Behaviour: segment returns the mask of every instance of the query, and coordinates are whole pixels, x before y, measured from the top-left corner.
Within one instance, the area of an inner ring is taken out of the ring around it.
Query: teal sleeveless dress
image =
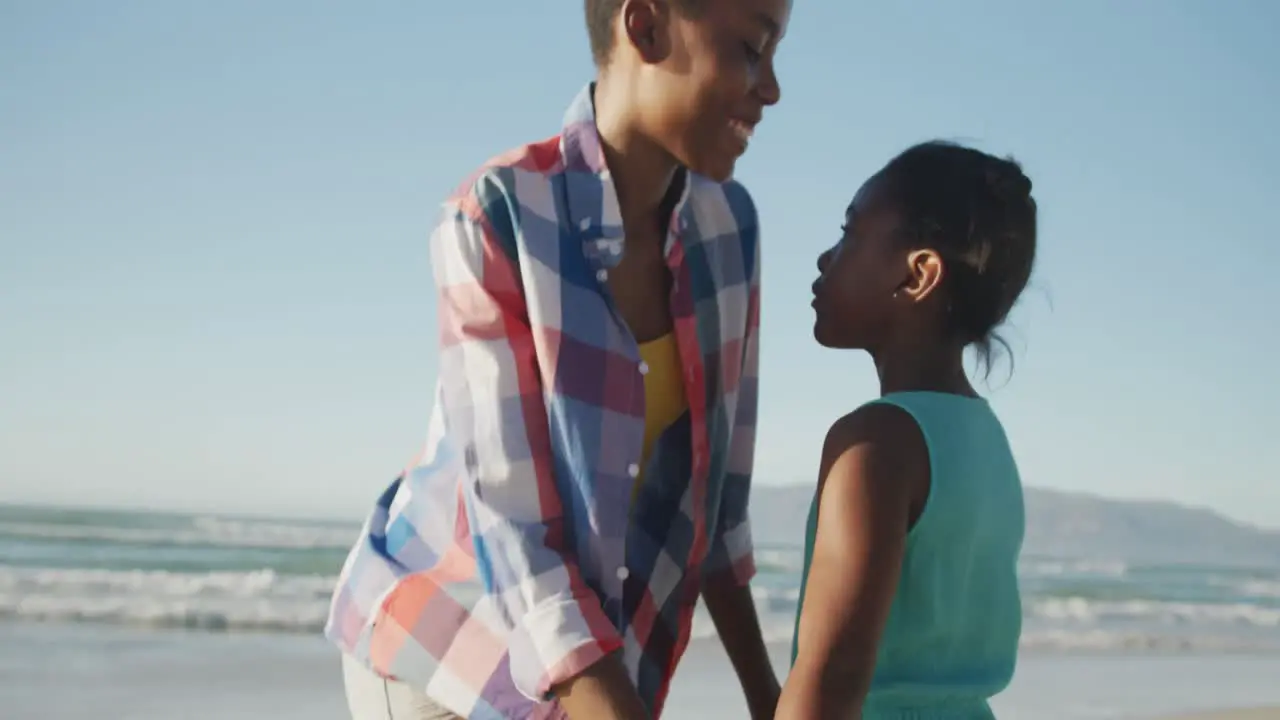
[[[872,685],[863,710],[863,720],[986,720],[994,717],[987,700],[1007,687],[1014,673],[1022,620],[1017,564],[1024,534],[1025,516],[1021,480],[1004,429],[986,400],[932,391],[888,394],[872,403],[894,405],[915,418],[930,453],[931,485],[927,503],[909,534],[900,580],[880,645]],[[809,514],[802,581],[807,581],[817,527],[818,499],[816,495]],[[804,603],[803,583],[796,622],[797,628]],[[793,645],[792,663],[799,648]]]

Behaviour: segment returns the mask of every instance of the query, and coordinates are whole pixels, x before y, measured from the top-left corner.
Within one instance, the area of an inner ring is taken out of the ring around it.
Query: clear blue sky
[[[435,323],[426,239],[440,199],[478,164],[501,150],[556,133],[563,109],[592,73],[577,0],[341,3],[321,0],[190,2],[135,0],[108,3],[0,0],[0,499],[359,517],[422,442],[435,372]],[[820,350],[811,339],[808,301],[815,256],[836,239],[844,208],[862,179],[909,143],[936,136],[966,140],[1025,161],[1042,208],[1042,250],[1037,274],[1015,321],[1016,372],[1007,384],[998,370],[990,395],[1007,422],[1028,484],[1209,505],[1246,520],[1280,526],[1280,383],[1277,379],[1280,250],[1273,219],[1280,192],[1280,3],[1258,0],[823,2],[799,1],[779,59],[784,101],[768,114],[739,173],[758,198],[766,242],[759,479],[771,483],[813,482],[822,434],[830,421],[876,391],[866,358]]]

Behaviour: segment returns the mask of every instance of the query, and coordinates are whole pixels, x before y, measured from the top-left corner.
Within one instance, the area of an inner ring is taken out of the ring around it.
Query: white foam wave
[[[1046,628],[1024,631],[1020,641],[1020,650],[1046,653],[1109,652],[1160,653],[1195,652],[1220,652],[1275,651],[1280,648],[1280,639],[1261,636],[1213,634],[1209,632],[1188,634],[1164,633],[1158,631],[1082,629],[1076,628]],[[794,615],[761,612],[760,619],[765,640],[770,643],[791,643],[794,630]],[[717,637],[713,622],[701,607],[694,617],[693,639],[714,641]]]
[[[1216,586],[1229,589],[1243,596],[1254,598],[1275,598],[1280,599],[1280,580],[1255,579],[1233,580],[1217,579],[1212,582]]]
[[[285,575],[266,569],[243,572],[205,572],[32,568],[0,565],[0,618],[47,621],[89,622],[218,631],[253,631],[317,634],[322,631],[336,577],[329,575]],[[1023,649],[1049,652],[1098,651],[1175,652],[1194,650],[1219,651],[1280,648],[1280,609],[1246,604],[1207,604],[1148,601],[1109,601],[1069,598],[1029,598],[1026,609],[1028,625],[1022,641]],[[795,587],[761,588],[752,588],[766,641],[788,643],[793,632],[798,591]],[[694,616],[693,637],[715,639],[715,627],[702,606]]]
[[[803,566],[803,551],[798,549],[766,548],[757,548],[755,552],[755,559],[757,566],[768,571],[799,574]]]
[[[759,618],[764,639],[768,643],[789,643],[793,637],[795,617],[793,613],[785,613],[769,612],[759,605],[757,600]],[[718,638],[714,623],[704,607],[700,605],[694,615],[691,638],[695,640],[709,640]]]
[[[111,571],[0,567],[0,617],[47,621],[90,622],[230,631],[319,632],[323,627],[335,578],[322,576],[281,576],[270,570],[240,572],[180,573],[161,571]]]
[[[77,525],[0,521],[0,533],[28,538],[60,540],[99,540],[108,542],[155,545],[208,545],[238,547],[293,549],[332,548],[337,549],[349,547],[359,531],[355,526],[323,525],[269,521],[233,520],[210,517],[199,517],[192,520],[190,525],[175,527],[124,527],[101,525]]]
[[[1030,603],[1030,615],[1039,619],[1080,624],[1091,624],[1106,621],[1152,621],[1165,624],[1230,624],[1269,628],[1280,628],[1280,608],[1270,608],[1244,603],[1225,603],[1221,604],[1172,602],[1145,600],[1108,601],[1074,597],[1039,598]]]
[[[1276,643],[1245,638],[1208,635],[1180,635],[1132,632],[1116,632],[1097,630],[1084,631],[1056,629],[1026,632],[1021,636],[1020,649],[1024,651],[1049,652],[1125,652],[1150,653],[1275,651]]]
[[[799,587],[779,588],[773,588],[753,586],[751,592],[753,598],[760,609],[766,612],[794,612],[799,600],[800,591]]]
[[[1056,577],[1066,575],[1087,575],[1119,578],[1125,576],[1130,569],[1126,563],[1118,561],[1096,560],[1068,560],[1024,559],[1019,564],[1019,573],[1028,576]]]
[[[267,569],[244,572],[186,572],[122,570],[29,568],[0,565],[0,618],[42,621],[83,622],[220,631],[257,631],[291,633],[320,633],[323,628],[336,578],[328,575],[286,576]],[[753,593],[769,642],[790,641],[798,590],[756,588]],[[715,627],[702,607],[695,615],[693,634],[695,638],[715,638]]]

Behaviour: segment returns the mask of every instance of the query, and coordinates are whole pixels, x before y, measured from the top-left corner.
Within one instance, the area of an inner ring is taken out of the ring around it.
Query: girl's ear
[[[922,302],[938,290],[945,276],[945,266],[941,256],[935,251],[930,249],[914,250],[906,257],[907,269],[907,278],[901,287],[896,291],[895,295],[906,298],[914,302]]]

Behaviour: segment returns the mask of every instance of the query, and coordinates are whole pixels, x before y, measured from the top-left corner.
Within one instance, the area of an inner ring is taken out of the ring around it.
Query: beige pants
[[[423,693],[403,683],[382,678],[358,661],[344,655],[343,660],[344,685],[352,720],[465,720],[459,716],[443,708]]]

